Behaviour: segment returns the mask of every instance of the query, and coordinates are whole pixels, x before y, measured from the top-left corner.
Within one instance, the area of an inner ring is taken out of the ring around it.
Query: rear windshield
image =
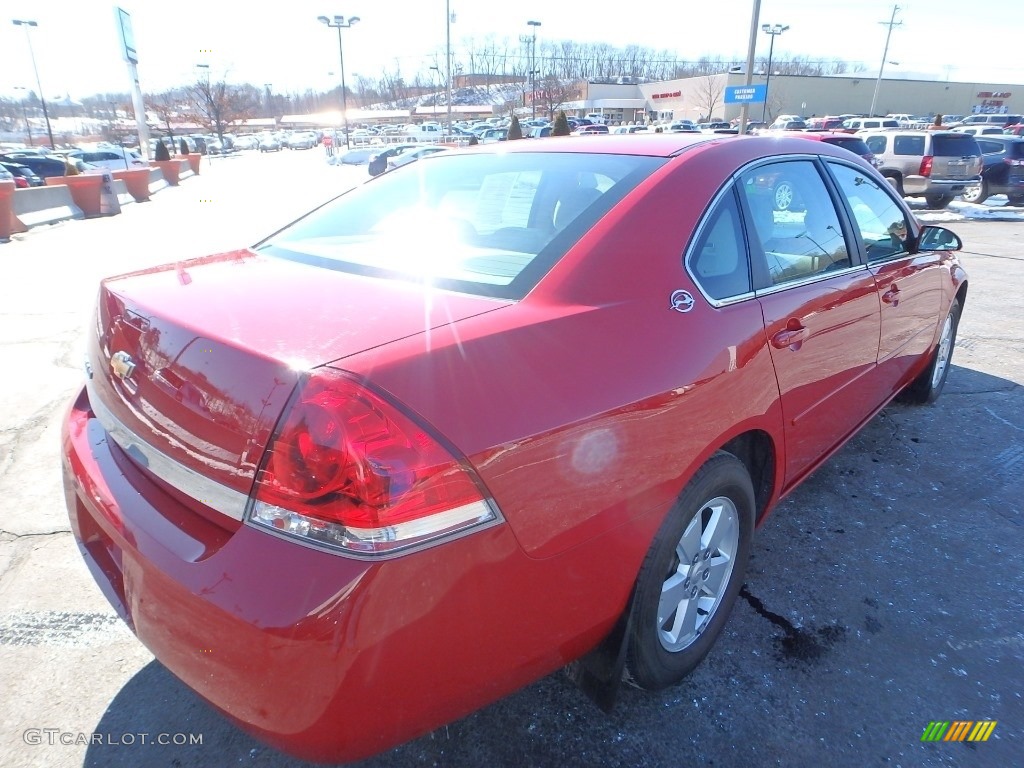
[[[971,156],[980,156],[980,149],[974,137],[967,134],[938,134],[933,137],[933,156],[952,156],[956,157]]]
[[[831,136],[829,137],[823,137],[822,141],[828,143],[842,147],[859,155],[864,155],[871,154],[871,151],[863,139],[851,136]]]
[[[666,160],[647,156],[536,152],[463,154],[442,152],[380,176],[340,196],[255,247],[262,253],[347,272],[422,282],[460,292],[514,299],[522,298],[603,214]]]

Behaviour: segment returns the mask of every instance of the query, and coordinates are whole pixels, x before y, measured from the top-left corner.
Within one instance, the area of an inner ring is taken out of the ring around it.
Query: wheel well
[[[762,519],[767,510],[767,505],[772,495],[775,473],[775,452],[773,443],[769,435],[761,430],[753,430],[736,436],[720,448],[734,455],[745,465],[750,476],[754,488],[758,522]]]
[[[968,287],[968,282],[964,280],[959,287],[956,296],[956,298],[960,305],[960,311],[962,315],[965,304]]]

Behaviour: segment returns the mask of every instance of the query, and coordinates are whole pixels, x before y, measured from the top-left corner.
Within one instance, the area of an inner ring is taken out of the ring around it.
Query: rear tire
[[[1024,206],[1024,195],[1013,195],[1008,197],[1008,204],[1014,206]]]
[[[718,451],[690,480],[659,530],[639,572],[629,639],[627,666],[634,682],[645,689],[656,690],[675,684],[692,671],[708,653],[725,624],[742,584],[752,540],[755,515],[754,489],[744,464],[732,454]]]
[[[976,204],[982,204],[989,196],[989,190],[987,181],[982,179],[978,186],[972,187],[963,193],[962,197],[965,202]]]
[[[928,208],[940,210],[941,209],[945,209],[954,198],[952,195],[926,195],[925,198]]]
[[[929,404],[935,402],[940,396],[948,375],[961,312],[959,299],[954,299],[943,323],[939,340],[932,354],[931,362],[922,372],[901,394],[900,400],[914,404]]]

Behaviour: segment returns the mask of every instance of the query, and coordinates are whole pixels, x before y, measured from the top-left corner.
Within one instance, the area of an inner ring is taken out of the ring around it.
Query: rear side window
[[[1002,144],[1003,143],[982,139],[977,139],[977,142],[983,154],[1001,154],[1006,150],[1006,145]]]
[[[711,298],[720,300],[745,294],[751,292],[751,282],[748,255],[743,237],[740,217],[734,192],[730,191],[707,219],[689,260],[692,275],[696,281]]]
[[[942,134],[933,136],[933,156],[949,156],[953,157],[976,156],[981,154],[977,141],[974,137],[966,134]]]
[[[925,154],[925,136],[896,136],[894,139],[894,147],[893,152],[897,155],[922,156]]]
[[[864,140],[871,152],[877,155],[883,154],[886,150],[888,137],[884,136],[871,136]]]

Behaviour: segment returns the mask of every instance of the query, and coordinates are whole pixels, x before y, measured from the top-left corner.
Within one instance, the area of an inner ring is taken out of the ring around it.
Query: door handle
[[[807,339],[809,334],[806,327],[800,326],[794,327],[792,324],[784,330],[780,331],[773,336],[771,341],[774,346],[779,349],[791,348],[795,350]]]
[[[893,306],[898,306],[900,290],[897,286],[894,285],[882,295],[882,301]]]

